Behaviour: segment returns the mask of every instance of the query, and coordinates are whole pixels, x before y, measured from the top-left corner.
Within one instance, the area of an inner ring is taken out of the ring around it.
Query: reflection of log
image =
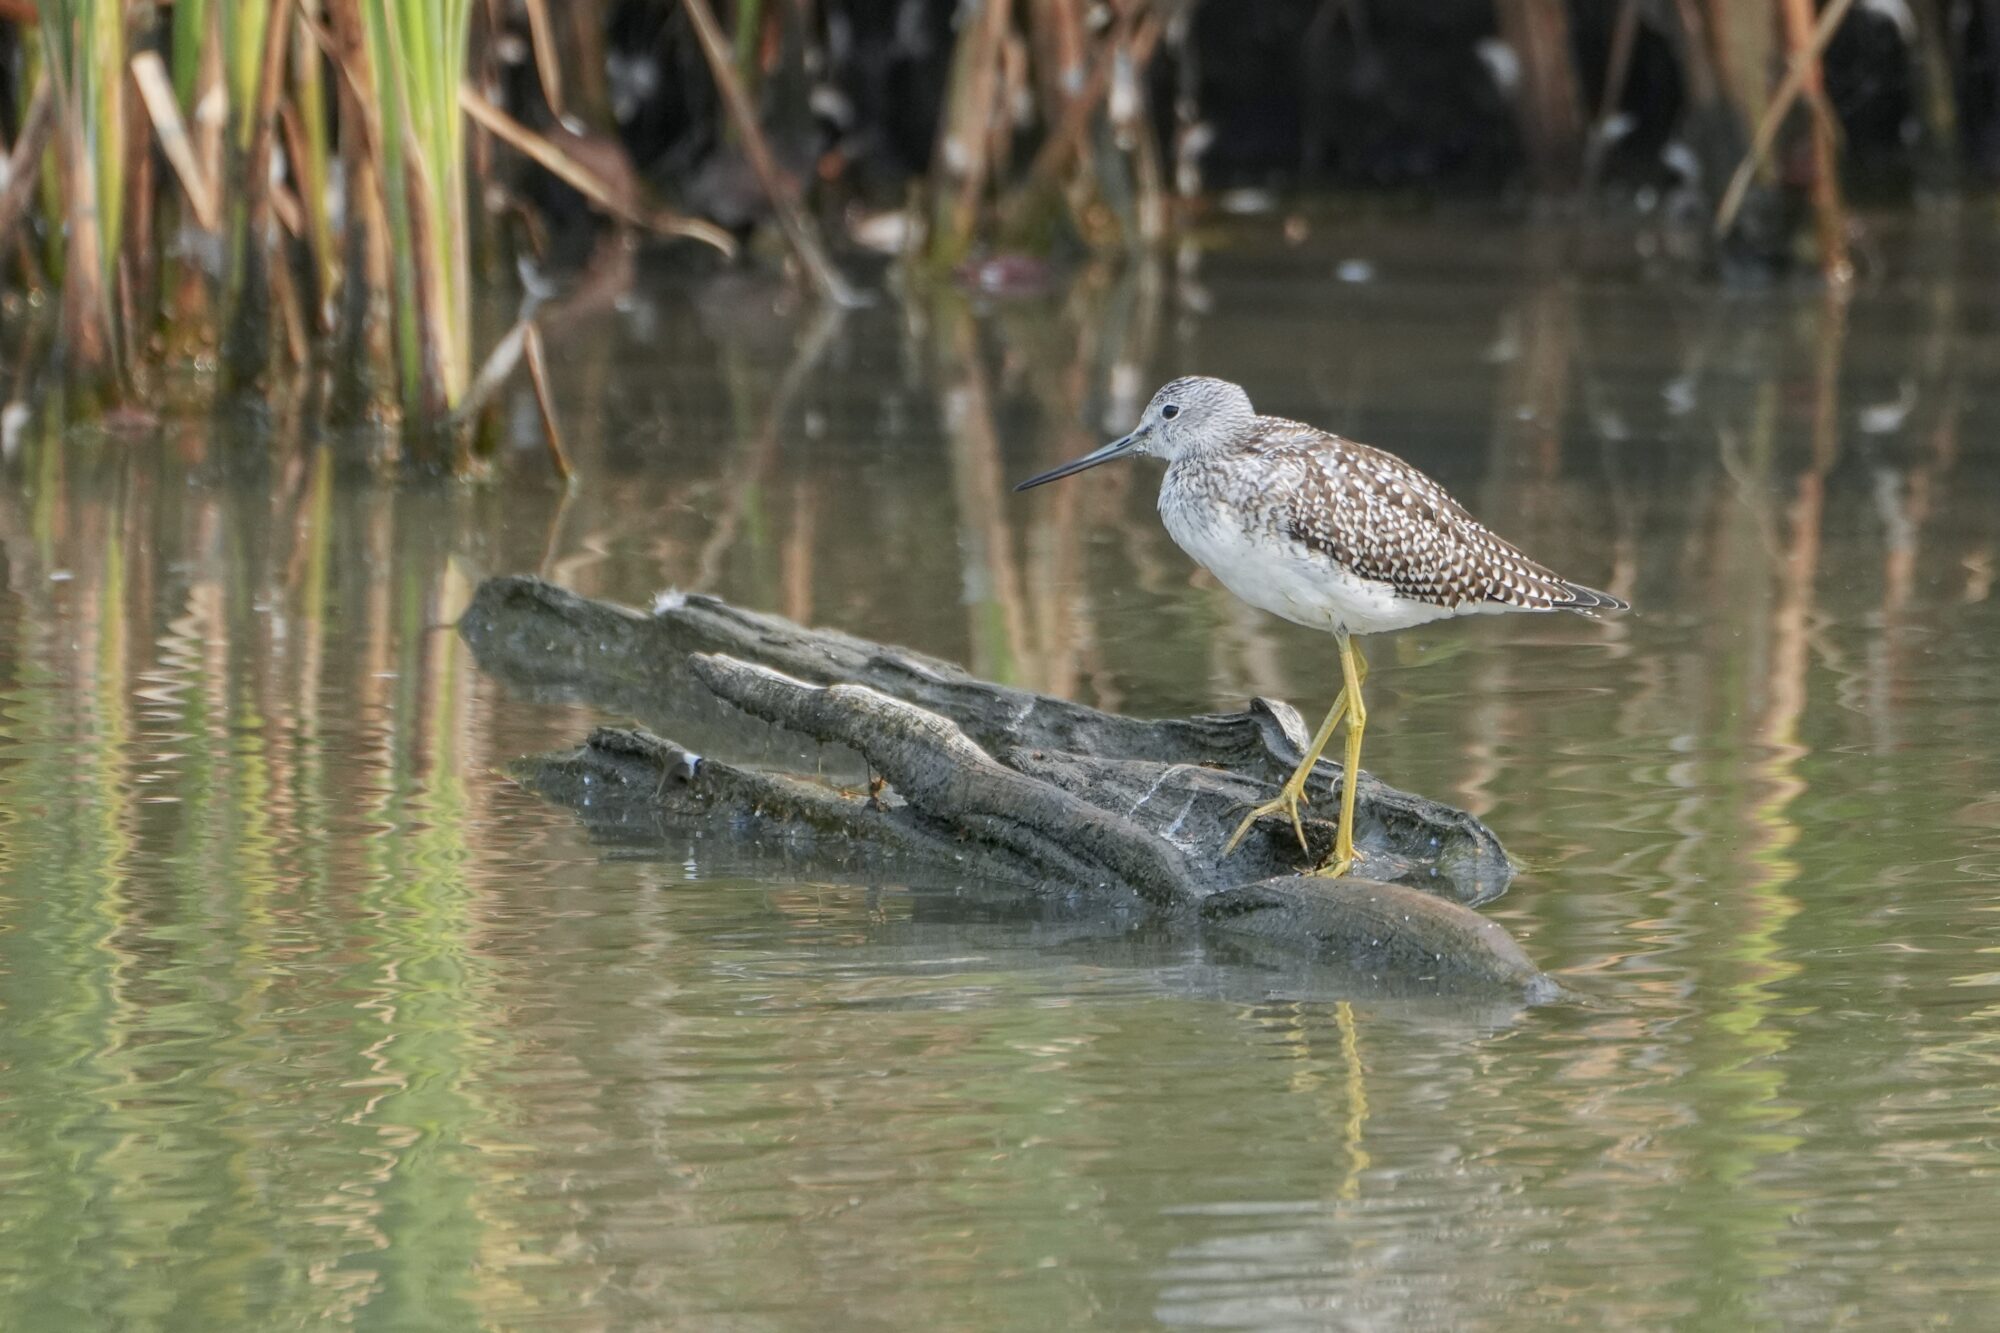
[[[740,610],[710,598],[667,598],[653,615],[581,598],[531,578],[497,578],[481,586],[459,627],[484,669],[517,688],[615,708],[714,748],[756,751],[769,767],[753,768],[701,757],[640,730],[599,729],[579,751],[523,761],[523,780],[606,834],[643,841],[686,829],[732,839],[831,871],[919,879],[928,873],[989,885],[1035,884],[1034,896],[1101,905],[1107,913],[1145,912],[1202,932],[1344,964],[1405,989],[1471,984],[1542,996],[1555,991],[1499,927],[1468,909],[1505,889],[1509,867],[1493,835],[1468,815],[1363,778],[1356,838],[1376,879],[1332,882],[1297,875],[1306,859],[1288,828],[1268,820],[1226,861],[1218,852],[1245,805],[1265,798],[1296,760],[1304,730],[1289,706],[1259,700],[1244,714],[1146,722],[984,682],[938,660]],[[825,778],[842,764],[797,753],[801,735],[861,759],[890,785],[886,795],[843,789]],[[1340,769],[1326,763],[1310,793],[1315,809],[1333,811]],[[1317,853],[1331,844],[1330,821],[1306,822]]]

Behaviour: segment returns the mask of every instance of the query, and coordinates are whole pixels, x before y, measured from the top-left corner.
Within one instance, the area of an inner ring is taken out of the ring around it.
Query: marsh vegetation
[[[1051,259],[1146,253],[1233,212],[1304,192],[1526,193],[1620,221],[1639,251],[1700,271],[1771,272],[1798,263],[1845,283],[1858,260],[1850,189],[1883,199],[1985,175],[2000,121],[1988,68],[1999,40],[1986,7],[1950,0],[1855,8],[1849,0],[1590,5],[1534,0],[1385,8],[1356,1],[902,0],[572,0],[176,0],[9,0],[0,13],[0,269],[9,292],[10,400],[84,417],[101,410],[184,411],[215,399],[296,398],[329,426],[388,425],[394,454],[423,467],[466,470],[487,451],[494,392],[519,369],[538,387],[555,465],[566,468],[547,380],[544,300],[597,270],[584,256],[642,242],[697,268],[782,261],[819,300],[850,304],[891,251],[913,275],[1002,287],[1040,282]]]

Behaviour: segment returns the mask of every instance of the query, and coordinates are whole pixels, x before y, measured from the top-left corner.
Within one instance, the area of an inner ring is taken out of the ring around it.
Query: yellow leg
[[[1343,675],[1352,677],[1355,683],[1343,688],[1309,746],[1300,764],[1283,786],[1277,798],[1251,810],[1237,827],[1223,849],[1224,857],[1233,852],[1256,821],[1269,814],[1285,814],[1290,820],[1303,850],[1310,851],[1299,812],[1307,781],[1338,725],[1349,712],[1349,699],[1358,697],[1358,683],[1366,677],[1367,665],[1354,650],[1356,669],[1350,670],[1343,651]],[[1344,646],[1347,641],[1344,636],[1340,641]]]
[[[1346,875],[1357,858],[1353,845],[1353,825],[1359,774],[1361,748],[1367,715],[1361,692],[1365,669],[1348,635],[1338,634],[1345,685],[1344,694],[1347,700],[1347,726],[1340,814],[1332,859],[1314,873],[1330,877]]]
[[[1306,781],[1347,709],[1347,695],[1344,689],[1334,703],[1298,767],[1286,781],[1275,799],[1250,809],[1223,848],[1224,857],[1232,853],[1256,821],[1270,814],[1284,814],[1291,820],[1302,849],[1309,850],[1298,807],[1303,804]]]

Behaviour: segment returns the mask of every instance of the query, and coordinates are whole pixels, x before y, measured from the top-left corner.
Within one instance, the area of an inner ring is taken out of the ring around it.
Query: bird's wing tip
[[[1606,612],[1621,612],[1631,610],[1630,603],[1616,595],[1580,585],[1565,583],[1572,599],[1567,607],[1585,613]]]

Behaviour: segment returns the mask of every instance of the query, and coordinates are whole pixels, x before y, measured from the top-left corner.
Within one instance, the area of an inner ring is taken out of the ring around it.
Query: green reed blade
[[[457,93],[463,81],[472,8],[469,0],[442,0],[429,4],[397,4],[389,0],[364,0],[364,32],[380,105],[382,174],[394,242],[399,358],[405,408],[440,422],[470,383],[470,313],[463,124]]]

